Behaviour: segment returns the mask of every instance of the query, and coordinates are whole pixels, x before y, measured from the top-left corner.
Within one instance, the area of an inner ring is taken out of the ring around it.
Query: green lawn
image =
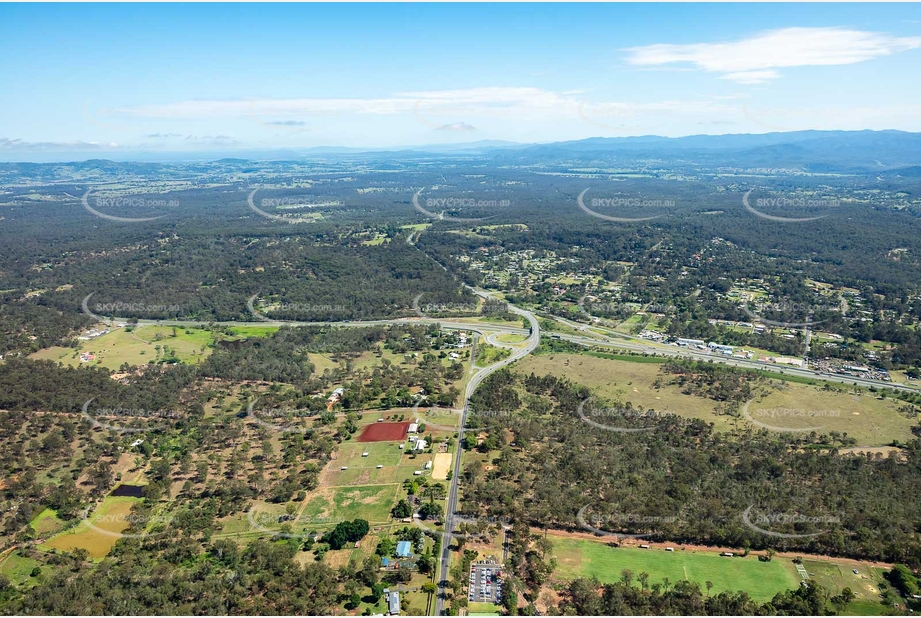
[[[470,602],[468,605],[468,615],[473,616],[495,616],[499,615],[499,606],[491,603],[475,602]]]
[[[650,575],[649,583],[662,582],[666,577],[672,582],[683,580],[698,582],[706,594],[705,581],[713,582],[712,595],[727,590],[746,590],[752,598],[763,601],[771,599],[777,592],[797,587],[799,581],[789,560],[774,559],[770,562],[759,562],[756,556],[730,558],[720,556],[716,553],[684,551],[667,552],[658,547],[650,549],[608,547],[604,542],[576,539],[553,538],[558,567],[553,576],[563,580],[594,576],[604,583],[619,581],[622,570],[629,569],[636,576],[643,571]]]
[[[33,559],[21,555],[15,550],[5,556],[0,562],[0,575],[4,575],[9,578],[10,582],[15,585],[20,585],[32,580],[31,573],[34,568],[40,566],[39,562]],[[46,566],[44,571],[50,574],[50,568]]]
[[[56,512],[52,509],[46,508],[30,522],[30,525],[36,532],[37,537],[42,538],[57,533],[66,526],[65,522],[59,519]]]

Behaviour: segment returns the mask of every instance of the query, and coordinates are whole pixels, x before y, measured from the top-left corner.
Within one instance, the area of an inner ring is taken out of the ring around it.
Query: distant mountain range
[[[698,135],[675,138],[652,136],[597,138],[542,144],[523,144],[494,140],[449,144],[438,144],[389,149],[323,147],[224,152],[221,159],[214,152],[190,153],[121,153],[117,159],[138,162],[218,162],[222,164],[245,164],[255,161],[291,161],[321,159],[402,159],[448,157],[489,159],[506,164],[551,163],[572,163],[609,166],[644,164],[677,167],[785,168],[813,172],[831,171],[873,173],[921,165],[921,134],[893,130],[881,131],[805,131],[757,134]],[[104,167],[96,152],[92,165]],[[912,169],[904,174],[916,176],[918,172]],[[83,158],[74,153],[73,159]]]
[[[601,161],[608,163],[658,160],[672,164],[740,167],[797,168],[806,171],[876,171],[921,164],[921,134],[898,131],[806,131],[758,134],[699,135],[676,138],[653,136],[614,138],[593,138],[582,140],[530,146],[504,155],[505,159],[532,160],[551,160],[570,159],[584,162]]]

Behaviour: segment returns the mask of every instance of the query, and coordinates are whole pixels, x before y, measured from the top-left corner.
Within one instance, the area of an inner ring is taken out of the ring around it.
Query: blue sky
[[[0,16],[0,157],[23,161],[48,152],[224,151],[319,146],[381,147],[487,140],[545,142],[600,136],[754,133],[806,129],[921,129],[921,6],[902,4],[642,4],[552,4],[120,5],[2,5]]]

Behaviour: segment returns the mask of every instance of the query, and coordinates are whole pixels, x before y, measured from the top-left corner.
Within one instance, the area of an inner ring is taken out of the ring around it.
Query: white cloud
[[[681,63],[688,63],[708,72],[722,73],[722,78],[748,84],[759,83],[779,77],[780,73],[776,69],[790,67],[848,65],[921,47],[921,37],[895,37],[882,33],[836,28],[787,28],[761,33],[748,38],[726,43],[702,43],[681,45],[665,44],[628,48],[628,63],[643,67]]]
[[[82,151],[115,149],[119,148],[119,144],[112,142],[107,143],[80,141],[42,142],[30,142],[19,139],[0,138],[0,150],[7,151]]]
[[[437,128],[437,130],[448,131],[465,132],[474,131],[475,127],[467,123],[463,122],[457,122],[443,125]]]
[[[779,72],[774,70],[757,70],[755,71],[744,71],[729,73],[721,76],[722,79],[726,79],[743,84],[759,84],[780,77]]]
[[[478,88],[401,92],[385,98],[335,98],[193,100],[157,105],[118,108],[107,112],[127,116],[153,118],[181,118],[250,117],[264,124],[279,126],[293,125],[295,121],[283,119],[292,117],[355,114],[378,115],[412,114],[434,128],[463,129],[469,119],[481,117],[529,119],[577,118],[595,114],[622,117],[647,112],[719,111],[722,105],[705,100],[649,102],[588,101],[581,91],[556,92],[532,87],[484,87]]]

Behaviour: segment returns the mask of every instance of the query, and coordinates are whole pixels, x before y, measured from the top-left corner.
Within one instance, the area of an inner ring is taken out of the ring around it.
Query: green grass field
[[[496,336],[495,339],[500,342],[511,344],[518,344],[527,341],[528,337],[527,335],[511,333],[501,333]]]
[[[165,322],[163,325],[145,325],[134,328],[129,332],[127,328],[117,328],[103,336],[87,341],[81,341],[79,349],[57,346],[44,349],[32,354],[30,358],[41,360],[51,360],[71,366],[88,365],[98,365],[117,371],[126,361],[130,365],[147,364],[168,357],[173,357],[184,363],[195,364],[207,357],[211,352],[214,341],[214,334],[208,330],[181,326],[174,327]],[[268,336],[278,330],[278,326],[240,326],[230,328],[231,335],[218,335],[223,341]],[[79,352],[94,352],[97,359],[86,363],[80,362]]]
[[[491,603],[473,602],[468,603],[468,615],[473,616],[495,616],[500,615],[499,612],[500,608],[496,605]]]
[[[178,327],[148,325],[135,328],[130,332],[125,328],[114,329],[109,333],[89,341],[83,341],[79,350],[71,348],[54,347],[41,350],[31,355],[33,359],[52,360],[71,366],[88,365],[100,365],[112,370],[117,370],[123,364],[136,365],[147,364],[168,357],[164,345],[169,349],[169,357],[175,357],[181,362],[194,364],[199,362],[211,353],[212,335],[209,331],[196,329],[185,329]],[[96,357],[94,361],[83,363],[78,356],[81,351],[94,353]]]
[[[496,347],[485,343],[479,343],[476,347],[476,357],[475,362],[478,367],[485,367],[500,361],[512,355],[512,353],[509,349]]]
[[[643,571],[650,575],[649,583],[661,582],[666,577],[672,582],[686,580],[699,583],[702,591],[706,592],[705,581],[713,582],[712,595],[727,590],[746,590],[752,598],[763,601],[771,599],[777,592],[797,587],[799,580],[790,561],[775,558],[772,562],[759,562],[755,556],[730,558],[720,556],[716,553],[684,551],[667,552],[663,549],[613,548],[602,542],[580,539],[553,538],[558,567],[553,577],[567,581],[579,577],[596,577],[603,583],[618,581],[623,570],[628,569],[636,576]]]
[[[31,575],[34,568],[40,566],[39,562],[31,558],[21,555],[18,551],[14,550],[0,558],[0,575],[4,575],[9,578],[10,582],[15,585],[20,585],[28,582],[33,579]],[[49,569],[46,566],[46,573]]]
[[[298,520],[298,524],[313,524],[320,525],[361,518],[373,523],[382,523],[388,521],[390,509],[396,502],[397,491],[401,489],[398,484],[337,487],[323,487],[315,491],[307,500],[302,517]]]

